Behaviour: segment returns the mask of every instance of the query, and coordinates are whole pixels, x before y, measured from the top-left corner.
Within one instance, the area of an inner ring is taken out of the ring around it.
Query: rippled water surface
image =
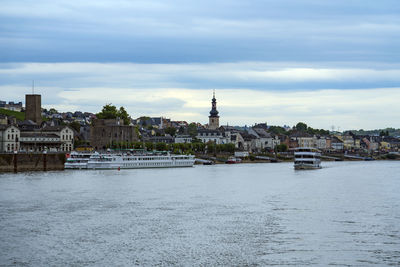
[[[186,266],[245,265],[298,265],[400,266],[400,162],[378,162],[339,162],[323,163],[324,169],[312,171],[294,171],[292,163],[197,166],[193,168],[132,170],[42,172],[0,175],[0,265],[21,265],[34,266],[59,265],[93,266],[170,265]]]

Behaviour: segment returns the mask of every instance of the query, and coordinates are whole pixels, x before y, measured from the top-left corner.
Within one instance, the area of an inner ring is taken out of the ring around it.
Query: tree
[[[124,121],[124,125],[129,125],[131,120],[129,115],[125,109],[123,108],[125,107],[120,107],[119,111],[117,113],[117,117],[118,117]]]
[[[188,127],[188,134],[192,137],[198,136],[197,135],[197,125],[194,123],[190,123]]]
[[[288,148],[286,144],[280,144],[275,147],[275,148],[277,152],[286,152]]]
[[[162,142],[158,142],[160,143],[156,143],[156,150],[161,151],[166,151],[167,149],[167,144]]]
[[[175,135],[176,131],[177,130],[173,127],[168,127],[165,129],[165,133],[170,135],[173,136]]]
[[[146,142],[145,145],[146,149],[149,151],[153,150],[154,148],[154,144],[151,142]]]
[[[80,128],[81,126],[79,122],[75,121],[71,122],[69,126],[71,127],[78,133],[80,132]]]
[[[107,105],[103,106],[102,111],[96,114],[96,117],[100,119],[116,119],[117,117],[117,112],[118,114],[117,108],[113,105],[109,104],[105,104]]]
[[[271,126],[268,128],[268,132],[275,134],[287,134],[286,130],[282,127],[278,126]]]
[[[114,119],[119,118],[123,120],[125,125],[129,125],[130,123],[130,117],[129,115],[124,108],[125,107],[120,107],[118,111],[116,107],[110,103],[103,106],[102,111],[96,114],[96,117],[100,119]]]
[[[50,108],[49,111],[50,114],[58,114],[58,111],[56,109],[52,108]]]
[[[300,123],[297,123],[295,127],[297,129],[295,130],[302,131],[306,131],[308,127],[306,126],[308,125],[302,122],[298,122]]]

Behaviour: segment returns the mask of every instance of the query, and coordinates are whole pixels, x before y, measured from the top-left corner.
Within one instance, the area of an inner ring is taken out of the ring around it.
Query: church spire
[[[214,129],[214,130],[218,128],[219,126],[219,118],[217,108],[217,104],[215,96],[215,88],[213,91],[212,106],[212,108],[210,112],[209,119],[209,126],[208,124],[209,129]]]

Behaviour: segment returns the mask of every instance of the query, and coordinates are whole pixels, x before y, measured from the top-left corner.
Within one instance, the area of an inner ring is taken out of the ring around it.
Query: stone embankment
[[[65,157],[65,153],[50,153],[46,154],[40,153],[20,153],[12,154],[8,153],[6,154],[0,154],[0,173],[5,172],[13,172],[36,171],[43,171],[64,170]]]

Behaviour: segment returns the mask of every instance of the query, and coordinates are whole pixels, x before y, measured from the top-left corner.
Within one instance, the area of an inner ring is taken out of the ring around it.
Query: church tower
[[[219,119],[218,112],[216,108],[216,103],[215,92],[214,90],[212,101],[212,108],[210,112],[209,121],[209,123],[208,128],[212,130],[219,128]]]

